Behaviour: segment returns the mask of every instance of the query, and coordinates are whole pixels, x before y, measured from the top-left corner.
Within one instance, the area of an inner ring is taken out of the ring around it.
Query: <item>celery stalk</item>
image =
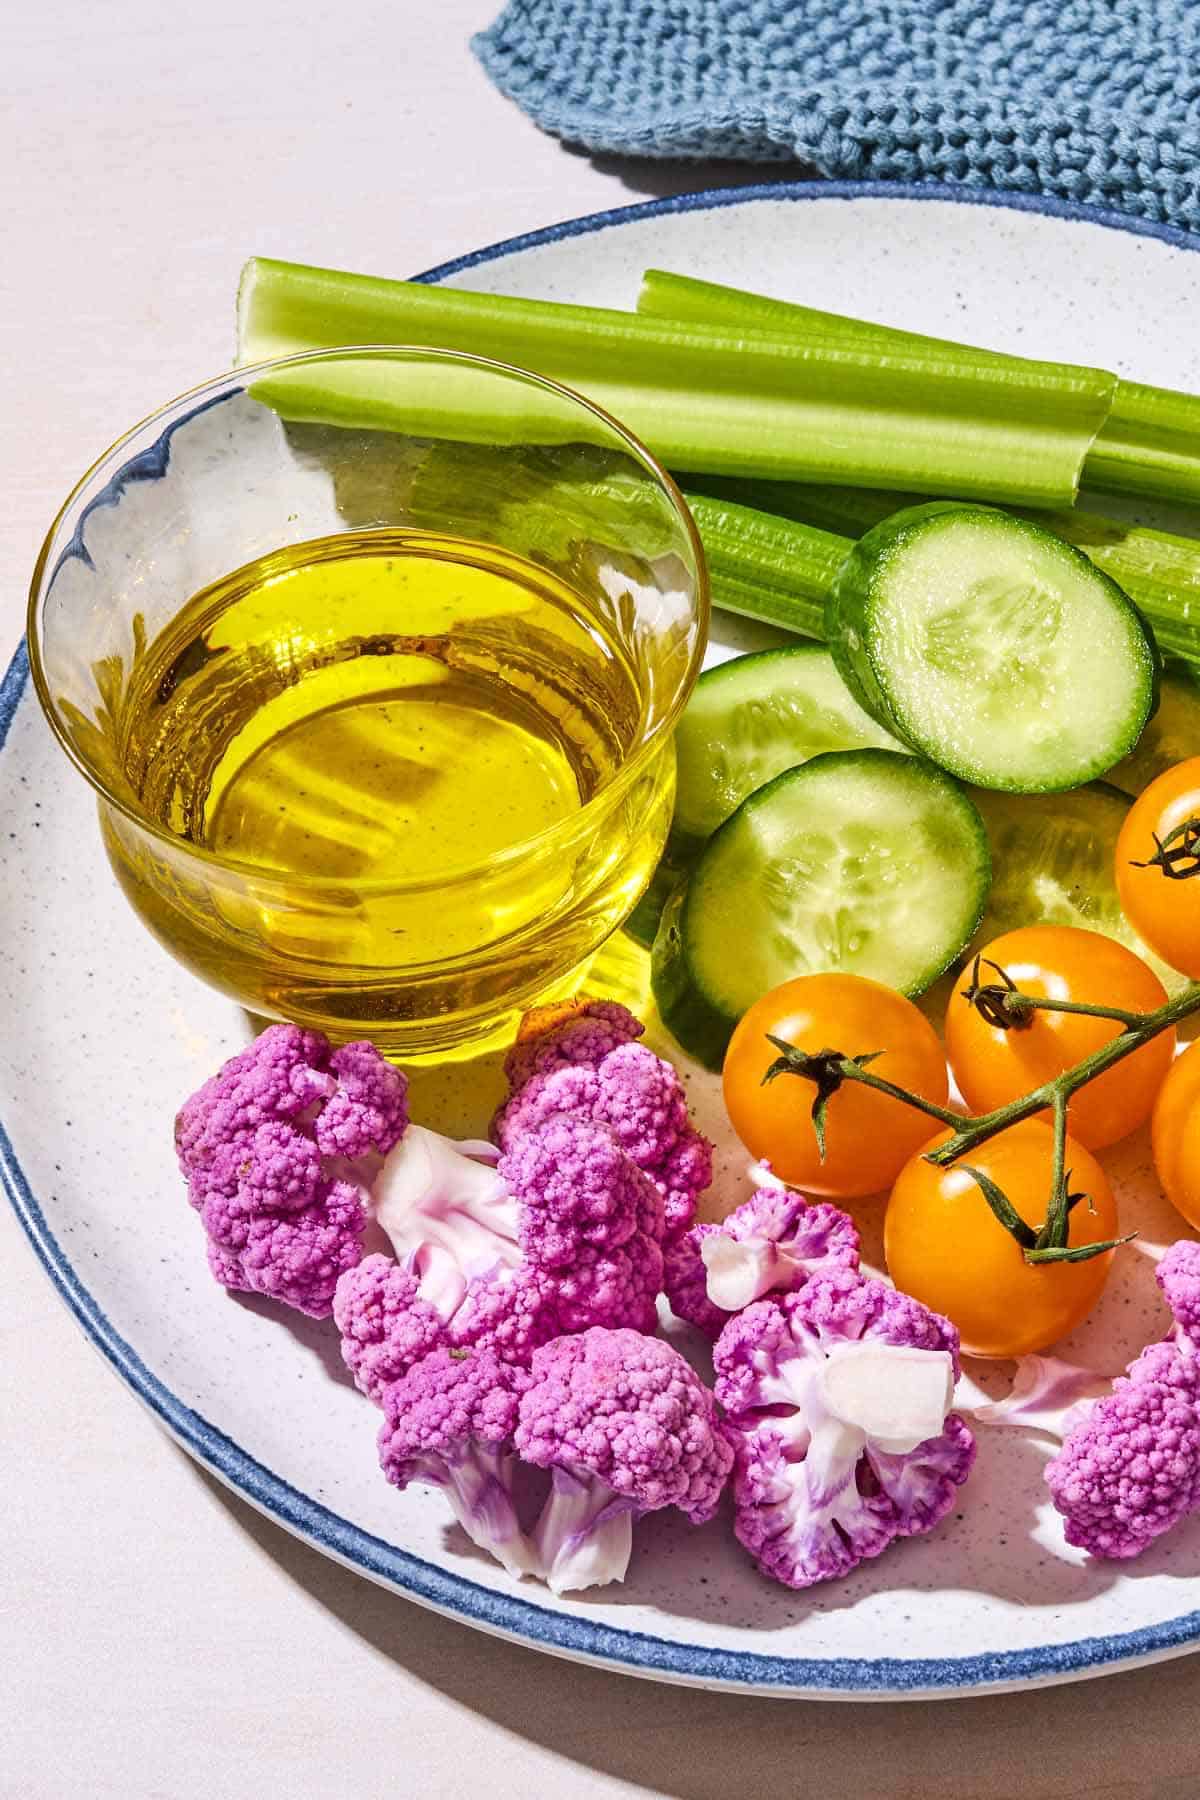
[[[1116,581],[1141,609],[1162,651],[1200,664],[1200,542],[1157,530],[1110,519],[1083,511],[1040,513],[1030,510],[1028,516],[1043,523],[1077,547]]]
[[[1083,459],[1111,403],[1112,378],[1099,371],[1009,360],[1000,368],[940,358],[923,350],[862,349],[840,337],[798,337],[744,325],[674,323],[628,313],[398,282],[255,258],[244,270],[239,298],[239,360],[250,363],[309,348],[350,344],[401,344],[462,350],[527,367],[579,390],[620,419],[664,461],[705,473],[926,488],[930,492],[1048,505],[1071,503]],[[344,390],[340,378],[295,370],[254,384],[254,391],[291,417],[405,427],[431,435],[502,439],[506,421],[472,414],[469,393],[448,394],[441,414],[435,382],[410,401],[403,382],[392,391]],[[544,424],[533,402],[509,427],[527,442]],[[543,441],[561,441],[562,418]]]
[[[958,363],[969,367],[993,368],[1022,359],[839,314],[668,271],[650,269],[644,272],[637,302],[638,314],[663,319],[751,327],[783,334],[800,332],[835,341],[887,350],[932,353],[947,365]]]
[[[853,540],[689,491],[684,494],[702,538],[714,606],[820,640],[824,637],[824,600]]]
[[[818,484],[762,481],[676,472],[676,478],[688,491],[689,505],[698,496],[734,504],[742,508],[855,539],[899,509],[925,503],[934,496],[923,493]]]
[[[654,268],[645,272],[637,308],[644,316],[720,324],[817,336],[823,341],[839,341],[867,352],[932,355],[945,366],[1000,370],[1011,359],[1005,354],[865,321]],[[1082,484],[1101,492],[1126,493],[1186,503],[1200,500],[1200,397],[1117,378],[1111,409],[1086,457]]]
[[[1099,492],[1125,494],[1192,503],[1200,500],[1200,397],[1120,379],[1110,413],[1086,458],[1084,482]]]
[[[782,616],[788,608],[787,557],[796,555],[795,607],[810,607],[818,590],[820,568],[848,550],[851,541],[903,506],[922,504],[931,495],[804,484],[760,483],[681,476],[698,523],[705,508],[725,511],[718,555],[728,564],[734,559],[733,526],[744,521],[747,546],[738,569],[740,586],[733,601],[724,601],[714,580],[714,601],[735,611],[788,626],[804,635],[821,635]],[[1016,508],[1017,514],[1049,528],[1077,547],[1117,582],[1143,612],[1162,651],[1200,665],[1200,541],[1079,511],[1044,511]],[[755,573],[749,558],[770,536],[762,521],[771,517],[779,534],[761,574],[764,595],[756,610],[754,603]]]

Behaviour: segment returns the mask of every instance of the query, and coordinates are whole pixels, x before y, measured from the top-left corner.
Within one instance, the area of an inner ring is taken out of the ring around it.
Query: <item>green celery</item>
[[[951,365],[923,350],[864,350],[842,337],[796,337],[750,326],[669,322],[628,313],[343,274],[257,258],[245,267],[239,297],[239,361],[253,362],[312,348],[350,344],[405,344],[470,352],[527,367],[577,389],[622,420],[664,461],[710,474],[923,487],[932,492],[1045,505],[1070,504],[1086,452],[1111,403],[1112,379],[1103,372],[1007,359],[1001,370],[963,359]],[[292,370],[253,384],[253,392],[291,418],[407,427],[431,435],[503,440],[504,431],[561,443],[565,422],[549,397],[508,420],[491,415],[466,381],[381,383],[377,363],[370,382]]]
[[[700,507],[724,507],[727,517],[719,554],[728,561],[734,556],[729,520],[747,519],[747,548],[740,571],[743,604],[730,604],[730,610],[787,624],[773,609],[787,604],[786,544],[799,559],[796,605],[807,606],[813,600],[818,559],[832,560],[835,544],[845,551],[853,540],[901,507],[923,503],[932,495],[790,483],[761,483],[680,476],[697,519]],[[1200,665],[1200,541],[1080,511],[1044,511],[1016,508],[1017,513],[1056,532],[1078,548],[1118,583],[1144,613],[1163,652]],[[781,533],[773,555],[765,563],[762,578],[767,590],[760,612],[744,601],[753,597],[754,572],[748,565],[750,549],[764,540],[763,517],[774,517]],[[787,537],[787,526],[798,528],[803,535]],[[818,635],[793,624],[803,635]]]
[[[1112,577],[1141,609],[1163,653],[1200,664],[1200,542],[1157,530],[1078,511],[1041,513],[1030,509],[1028,516],[1047,526],[1083,551],[1094,563]]]
[[[854,539],[899,509],[927,502],[932,494],[819,484],[764,481],[675,472],[675,479],[688,490],[689,504],[698,494],[712,501],[725,501],[760,514],[766,514]]]
[[[1098,491],[1189,503],[1200,501],[1200,397],[1120,379],[1110,413],[1086,458],[1084,479],[1087,486]]]
[[[1021,359],[928,335],[916,333],[790,302],[721,284],[651,268],[644,273],[637,303],[638,314],[662,319],[752,327],[784,334],[802,331],[826,339],[875,349],[932,353],[946,365],[955,364],[978,368],[996,368]]]
[[[824,599],[851,546],[853,540],[686,490],[685,496],[700,533],[710,578],[713,604],[726,610],[787,629],[808,638],[824,639]]]
[[[1005,354],[857,319],[654,268],[645,272],[637,310],[646,316],[766,329],[780,333],[791,331],[856,346],[865,352],[931,355],[942,360],[942,366],[1000,370],[1012,359]],[[1191,503],[1200,500],[1200,397],[1117,378],[1112,404],[1085,459],[1083,485],[1101,492],[1125,493]]]

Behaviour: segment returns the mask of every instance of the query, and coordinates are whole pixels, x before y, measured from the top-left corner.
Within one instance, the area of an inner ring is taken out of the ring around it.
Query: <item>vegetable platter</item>
[[[6,893],[0,992],[0,1176],[48,1275],[100,1352],[190,1453],[276,1521],[371,1579],[475,1626],[550,1652],[653,1678],[767,1694],[830,1698],[931,1698],[1065,1681],[1183,1652],[1200,1643],[1200,1519],[1193,1513],[1131,1564],[1092,1558],[1067,1544],[1042,1482],[1046,1443],[979,1423],[977,1466],[933,1533],[912,1536],[837,1580],[798,1590],[763,1580],[720,1518],[692,1525],[671,1508],[640,1519],[625,1584],[557,1593],[482,1555],[430,1489],[380,1482],[367,1401],[353,1387],[332,1325],[251,1295],[228,1296],[206,1278],[164,1122],[257,1027],[149,946],[105,870],[84,795],[40,727],[20,652],[0,692],[0,771],[11,868],[29,872]],[[1200,247],[1182,237],[1034,201],[813,183],[691,196],[559,225],[431,272],[430,284],[616,307],[631,306],[646,268],[733,280],[746,289],[1078,368],[1069,404],[1087,419],[1097,368],[1173,388],[1200,389],[1200,359],[1191,334]],[[1042,786],[1049,817],[1081,806],[1085,834],[1116,800],[1082,785],[1136,739],[1151,704],[1152,664],[1118,693],[1110,681],[1105,644],[1145,641],[1098,556],[1072,563],[1082,625],[1054,680],[1083,677],[1092,702],[1086,730],[1048,761],[1035,744],[1016,741],[1006,764],[986,728],[961,731],[960,645],[947,641],[941,711],[901,667],[883,716],[957,773],[990,789],[992,851],[1008,827],[1006,787]],[[886,733],[855,647],[886,631],[903,574],[878,583],[868,568],[839,598],[847,676],[873,705],[852,768],[830,770],[828,794],[787,777],[768,805],[809,827],[826,810],[868,809],[886,789],[898,839],[932,816],[957,835],[971,873],[960,893],[920,893],[930,931],[966,938],[988,885],[977,813],[956,787],[888,786]],[[1055,1352],[1094,1369],[1118,1370],[1171,1324],[1155,1279],[1155,1254],[1184,1231],[1159,1189],[1144,1128],[1103,1153],[1115,1199],[1137,1212],[1138,1239],[1118,1254],[1100,1303]],[[747,1150],[730,1130],[706,1032],[754,996],[725,990],[723,958],[705,939],[705,921],[753,848],[723,827],[724,860],[704,851],[708,897],[689,926],[704,1004],[691,1010],[701,1062],[685,1058],[650,1010],[644,987],[621,995],[649,1019],[648,1042],[678,1065],[697,1126],[714,1141],[721,1208],[751,1195]],[[481,1138],[505,1088],[497,1057],[415,1071],[409,1098],[414,1119],[459,1138]],[[708,664],[789,642],[769,625],[716,614]],[[1049,431],[1008,500],[1060,505],[1061,457]],[[953,530],[934,509],[906,528],[909,558],[954,562]],[[807,521],[815,593],[822,593],[821,532],[857,538],[879,524],[879,514]],[[883,1205],[856,1210],[867,1269],[883,1270]],[[962,1393],[981,1419],[1006,1379],[972,1361]],[[596,985],[619,994],[643,966],[616,941]],[[698,1520],[726,1472],[707,1443],[691,1499]],[[699,784],[686,825],[700,844],[720,821]],[[916,992],[941,962],[913,928],[911,986]],[[1097,452],[1097,484],[1124,482],[1119,436]],[[711,518],[719,587],[735,602],[738,584]],[[940,447],[931,441],[916,489],[938,493]],[[997,931],[1023,922],[993,881]],[[523,1440],[531,1461],[546,1451],[535,1405]],[[1014,642],[1031,621],[1004,613],[997,615]],[[981,514],[956,528],[989,534],[996,515]],[[1036,554],[1070,558],[1055,537]],[[1031,538],[1000,549],[1018,563]],[[1122,381],[1135,412],[1145,391]],[[667,277],[657,300],[677,305]],[[1010,642],[988,647],[1002,667]],[[171,479],[167,458],[149,482]]]

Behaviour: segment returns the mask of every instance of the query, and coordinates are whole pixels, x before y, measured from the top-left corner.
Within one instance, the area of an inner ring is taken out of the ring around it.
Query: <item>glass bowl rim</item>
[[[673,730],[700,672],[709,636],[711,600],[707,563],[699,532],[678,484],[653,454],[621,421],[573,388],[515,364],[462,351],[429,346],[360,344],[319,348],[234,367],[195,385],[143,417],[110,444],[75,482],[48,529],[34,566],[27,605],[26,644],[32,682],[43,714],[63,752],[99,798],[144,833],[180,854],[258,883],[285,882],[290,888],[377,892],[414,892],[464,883],[533,857],[558,841],[564,841],[630,787]],[[50,691],[42,659],[40,610],[45,573],[65,520],[84,492],[149,426],[167,426],[182,409],[228,389],[231,395],[255,377],[287,367],[350,358],[457,362],[540,387],[597,418],[620,440],[663,489],[682,526],[693,555],[696,580],[691,604],[697,631],[683,679],[662,717],[611,778],[572,814],[471,865],[449,866],[435,875],[409,878],[381,877],[350,881],[314,876],[232,857],[171,833],[111,789],[69,739]]]

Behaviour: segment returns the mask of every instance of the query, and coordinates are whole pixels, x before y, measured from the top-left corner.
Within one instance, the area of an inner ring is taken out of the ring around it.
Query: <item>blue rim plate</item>
[[[281,1478],[163,1384],[112,1324],[55,1234],[0,1122],[0,1182],[44,1270],[78,1323],[125,1383],[188,1452],[258,1510],[344,1565],[444,1614],[533,1647],[637,1675],[689,1684],[773,1694],[848,1699],[945,1697],[1074,1679],[1180,1653],[1200,1643],[1200,1610],[1126,1632],[985,1655],[950,1658],[791,1658],[672,1641],[549,1610],[530,1601],[491,1590],[399,1549],[342,1517]],[[668,197],[569,220],[480,249],[426,271],[414,279],[434,284],[516,253],[670,214],[740,207],[762,200],[807,203],[841,199],[917,200],[1039,214],[1101,226],[1200,252],[1200,238],[1173,228],[1031,195],[872,183],[776,183]],[[28,659],[20,645],[0,686],[0,753],[28,684]]]

